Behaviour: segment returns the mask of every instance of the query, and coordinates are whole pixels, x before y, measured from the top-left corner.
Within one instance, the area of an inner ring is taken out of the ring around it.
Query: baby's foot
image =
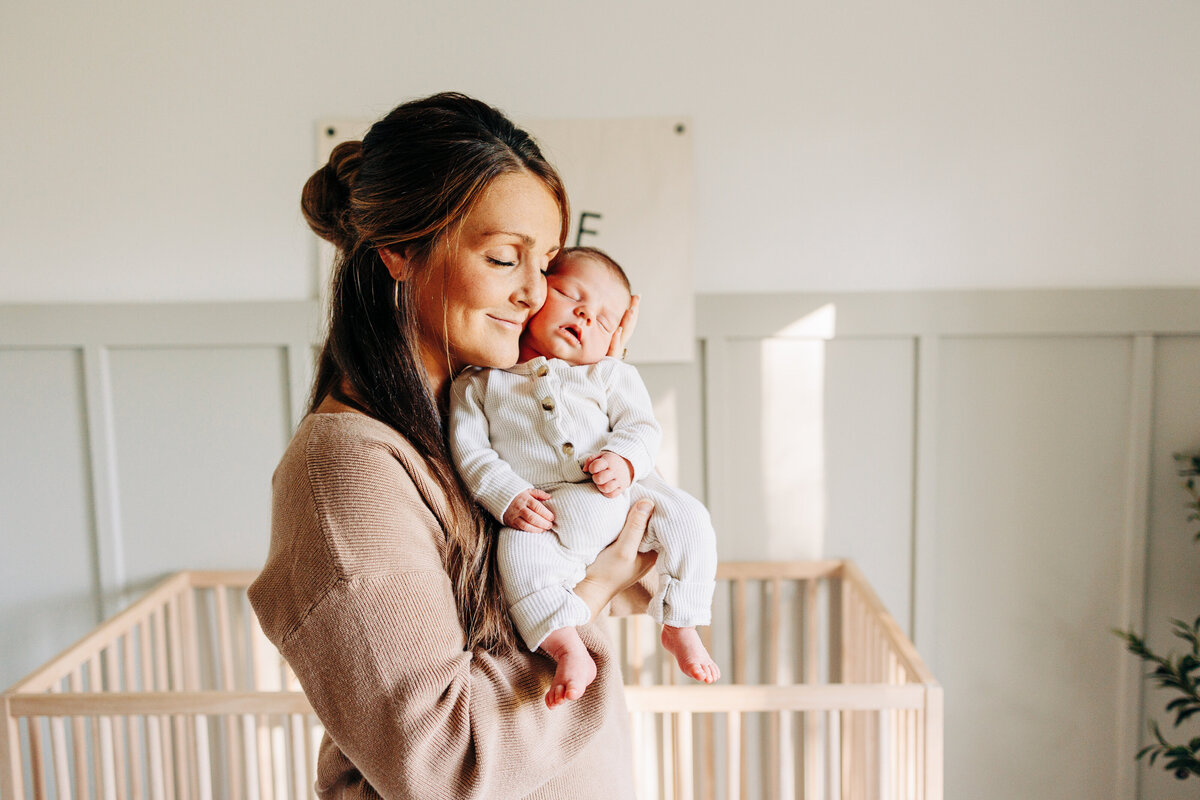
[[[684,674],[699,681],[711,684],[720,678],[719,668],[706,649],[694,627],[680,628],[664,625],[661,636],[662,645],[675,656],[679,667]]]
[[[542,647],[557,663],[556,672],[551,687],[544,698],[548,708],[553,708],[565,702],[578,699],[597,675],[597,668],[574,626],[553,631],[543,642]]]

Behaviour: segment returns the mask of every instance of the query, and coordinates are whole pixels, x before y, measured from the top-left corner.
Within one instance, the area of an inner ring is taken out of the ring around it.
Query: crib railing
[[[712,626],[703,632],[724,673],[721,683],[705,687],[682,678],[657,643],[655,625],[645,616],[609,620],[625,673],[639,797],[708,800],[761,797],[815,800],[942,800],[942,693],[915,651],[854,565],[843,561],[722,564]],[[83,800],[279,800],[312,797],[316,749],[322,730],[289,668],[262,634],[244,596],[252,572],[181,572],[170,578],[0,697],[0,800],[74,797]]]

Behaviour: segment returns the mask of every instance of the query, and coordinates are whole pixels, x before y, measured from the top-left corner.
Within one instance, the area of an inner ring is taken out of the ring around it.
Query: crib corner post
[[[924,800],[943,800],[944,761],[943,756],[944,728],[944,705],[943,690],[941,685],[926,685],[926,698],[923,735],[925,740],[923,769],[925,774],[925,793]]]
[[[18,721],[11,713],[11,694],[0,695],[0,800],[21,800],[24,796],[24,789],[22,779],[22,760],[20,744],[20,733]]]

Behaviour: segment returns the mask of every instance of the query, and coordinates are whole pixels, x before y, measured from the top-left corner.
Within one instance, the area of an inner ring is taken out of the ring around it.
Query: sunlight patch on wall
[[[771,559],[812,559],[822,556],[826,516],[824,437],[824,400],[825,344],[821,339],[789,339],[771,338],[762,341],[762,419],[761,432],[767,547]]]
[[[672,389],[653,401],[654,414],[662,429],[663,439],[656,461],[656,465],[663,478],[674,487],[679,485],[679,417],[676,391]]]

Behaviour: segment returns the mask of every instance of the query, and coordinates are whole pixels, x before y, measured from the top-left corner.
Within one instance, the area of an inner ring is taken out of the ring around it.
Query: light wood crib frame
[[[639,797],[708,800],[758,797],[815,800],[942,800],[943,691],[853,562],[831,561],[726,563],[719,568],[713,627],[703,632],[724,673],[720,683],[708,687],[684,679],[658,645],[656,625],[646,616],[608,620],[624,668]],[[253,572],[182,572],[176,574],[4,694],[0,706],[0,799],[73,797],[100,800],[283,800],[313,796],[314,753],[322,729],[289,669],[262,634],[244,596]]]

